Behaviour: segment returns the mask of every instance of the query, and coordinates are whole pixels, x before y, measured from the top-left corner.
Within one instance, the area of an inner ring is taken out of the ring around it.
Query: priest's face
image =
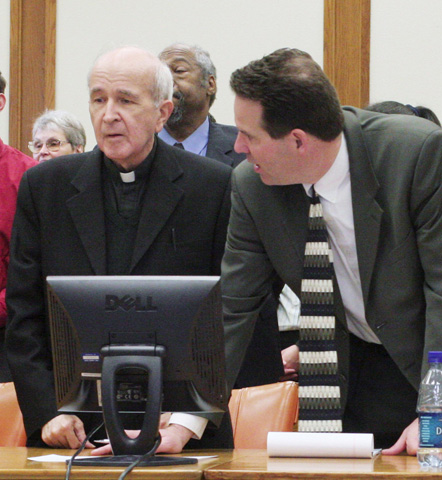
[[[124,170],[132,170],[144,160],[152,149],[154,142],[154,135],[160,131],[171,112],[173,105],[170,100],[160,101],[158,106],[154,100],[152,94],[158,59],[143,50],[131,47],[124,47],[104,55],[97,61],[89,76],[90,107],[90,113],[98,146],[105,154],[109,158],[115,162]]]

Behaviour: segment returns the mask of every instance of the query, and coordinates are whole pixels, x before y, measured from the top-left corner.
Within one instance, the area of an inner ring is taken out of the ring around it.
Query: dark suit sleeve
[[[236,169],[232,175],[232,206],[225,253],[222,264],[222,284],[226,354],[226,371],[229,390],[233,387],[236,378],[243,361],[246,350],[251,340],[257,317],[268,295],[271,294],[275,273],[259,237],[257,229],[240,193],[238,177],[242,174],[242,170]]]
[[[226,187],[216,224],[216,230],[214,235],[213,250],[211,271],[213,275],[220,275],[221,267],[221,262],[225,251],[226,241],[226,236],[230,213],[231,203],[231,185],[229,181]]]
[[[422,376],[428,367],[428,351],[441,349],[442,343],[442,132],[438,130],[428,137],[421,150],[415,172],[410,199],[410,208],[413,218],[419,255],[424,274],[424,292],[426,304],[425,343],[422,365]],[[408,238],[401,247],[403,251],[412,239]]]
[[[7,290],[8,321],[6,335],[6,350],[21,409],[23,413],[27,436],[39,436],[39,429],[57,414],[55,401],[52,365],[48,333],[45,317],[44,280],[41,268],[40,225],[30,189],[28,175],[25,174],[20,186],[17,203],[17,209],[12,234]]]

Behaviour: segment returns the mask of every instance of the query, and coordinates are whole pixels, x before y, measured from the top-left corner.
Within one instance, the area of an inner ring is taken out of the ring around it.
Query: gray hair
[[[35,137],[38,130],[53,127],[61,129],[65,135],[67,140],[72,146],[74,148],[81,145],[81,146],[85,147],[86,143],[86,136],[84,128],[80,122],[72,113],[61,110],[47,110],[35,120],[33,127],[32,134],[33,138]]]
[[[180,42],[176,42],[163,49],[159,56],[160,58],[165,51],[180,47],[184,47],[193,53],[197,64],[201,70],[201,83],[203,87],[208,87],[208,80],[210,76],[213,76],[216,81],[217,73],[215,65],[213,63],[209,53],[197,45],[190,45]],[[215,95],[212,95],[210,101],[210,106],[212,105],[215,99]]]
[[[193,45],[188,48],[194,53],[195,57],[197,63],[201,69],[202,73],[202,78],[204,86],[207,86],[209,76],[213,76],[216,81],[217,75],[216,68],[212,61],[209,53],[197,45]]]
[[[204,87],[208,87],[208,82],[209,76],[213,76],[216,81],[217,75],[216,68],[212,61],[209,53],[197,45],[194,45],[189,47],[194,54],[197,63],[201,70],[201,80]],[[212,106],[213,102],[214,102],[216,97],[216,93],[211,96],[209,102],[209,106]]]
[[[154,81],[154,85],[152,87],[152,96],[155,106],[158,107],[163,101],[168,100],[172,100],[173,90],[173,78],[171,72],[169,68],[165,63],[160,61],[155,73]]]

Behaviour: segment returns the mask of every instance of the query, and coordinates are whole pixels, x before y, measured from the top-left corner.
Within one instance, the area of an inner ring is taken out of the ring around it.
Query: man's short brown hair
[[[6,85],[6,81],[4,77],[2,75],[0,71],[0,93],[4,93],[5,91]]]
[[[344,123],[343,113],[335,89],[321,68],[308,53],[296,49],[282,48],[235,71],[231,77],[230,84],[235,94],[246,99],[259,102],[263,109],[262,126],[272,138],[281,138],[294,129],[300,129],[325,141],[330,141],[334,139],[342,132]]]

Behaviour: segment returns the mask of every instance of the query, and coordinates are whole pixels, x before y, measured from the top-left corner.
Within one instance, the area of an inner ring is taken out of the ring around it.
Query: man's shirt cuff
[[[169,424],[177,424],[185,427],[192,431],[194,435],[192,438],[199,440],[202,436],[208,422],[206,418],[184,413],[172,413],[171,418],[170,416]]]

